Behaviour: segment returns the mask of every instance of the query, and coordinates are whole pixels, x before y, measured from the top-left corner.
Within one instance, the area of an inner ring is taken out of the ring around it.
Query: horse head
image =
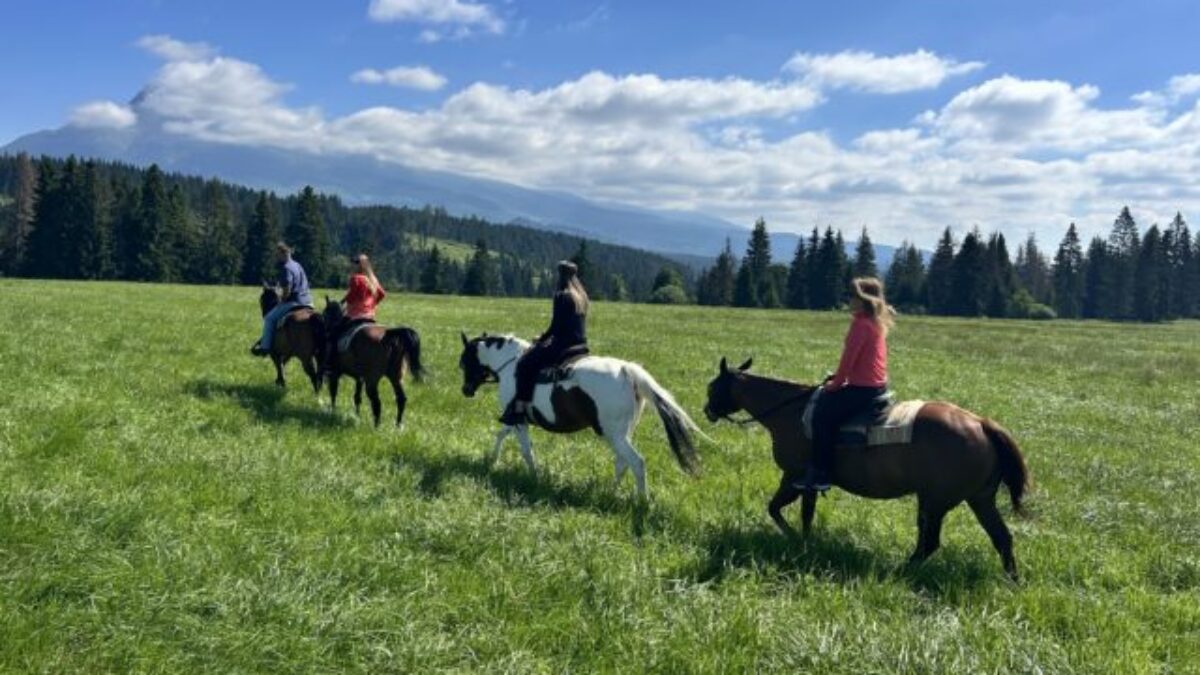
[[[280,302],[279,295],[275,287],[270,285],[265,281],[263,281],[259,301],[262,314],[264,316]]]
[[[322,313],[322,317],[326,326],[333,326],[340,322],[343,317],[344,310],[342,304],[338,301],[325,294],[326,305]]]
[[[490,336],[486,332],[476,338],[468,338],[465,332],[460,332],[460,339],[463,345],[463,351],[460,357],[459,366],[463,374],[462,394],[467,397],[473,397],[478,388],[489,381],[498,381],[501,373],[514,366],[515,362],[528,347],[528,343],[513,336]]]
[[[753,358],[747,359],[742,365],[735,369],[729,369],[726,358],[722,357],[720,362],[718,375],[707,385],[707,400],[703,409],[706,416],[711,422],[715,422],[722,418],[727,417],[741,410],[742,406],[738,403],[733,393],[733,387],[741,374],[752,368]]]

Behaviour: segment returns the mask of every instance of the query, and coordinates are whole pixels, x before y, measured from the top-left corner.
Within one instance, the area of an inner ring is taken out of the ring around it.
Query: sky
[[[1125,203],[1143,225],[1200,212],[1200,51],[1194,47],[1200,4],[1189,0],[1007,2],[709,1],[362,0],[267,2],[128,0],[122,2],[5,0],[4,59],[0,59],[0,145],[28,132],[68,125],[116,129],[155,125],[168,132],[221,142],[334,154],[363,153],[390,161],[579,194],[595,200],[710,213],[747,226],[761,215],[772,229],[798,231],[829,224],[852,232],[866,225],[876,241],[931,247],[942,228],[1000,230],[1012,239],[1034,233],[1051,248],[1074,220],[1085,236],[1106,231]]]

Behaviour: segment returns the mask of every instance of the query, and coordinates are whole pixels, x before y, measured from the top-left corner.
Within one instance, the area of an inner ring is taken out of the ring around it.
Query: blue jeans
[[[299,302],[285,301],[277,305],[268,312],[263,318],[263,328],[262,335],[259,342],[260,347],[265,350],[270,350],[272,345],[276,325],[279,319],[291,311],[302,306]]]

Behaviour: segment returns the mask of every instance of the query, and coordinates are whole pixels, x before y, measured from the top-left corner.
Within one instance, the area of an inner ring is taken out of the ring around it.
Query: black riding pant
[[[571,356],[587,353],[587,344],[571,344],[561,345],[552,340],[534,344],[519,360],[516,365],[516,376],[517,384],[516,399],[527,403],[531,401],[536,384],[538,374],[543,370],[556,365]]]
[[[815,467],[824,471],[831,471],[833,467],[833,455],[839,428],[852,418],[875,405],[876,399],[886,392],[886,387],[868,387],[846,386],[834,391],[823,391],[816,403],[812,419],[813,447],[814,452],[813,459]]]

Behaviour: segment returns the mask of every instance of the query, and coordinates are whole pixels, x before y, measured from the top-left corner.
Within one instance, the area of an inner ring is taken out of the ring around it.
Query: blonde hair
[[[371,263],[368,257],[365,253],[361,253],[356,256],[357,264],[360,272],[366,277],[369,289],[373,294],[379,292],[380,284],[376,276]]]
[[[578,268],[573,262],[563,261],[558,264],[559,280],[557,290],[566,292],[571,296],[577,313],[582,316],[586,316],[590,306],[590,299],[578,276]]]
[[[862,304],[864,313],[875,321],[885,335],[894,325],[896,312],[892,306],[886,302],[884,283],[877,278],[873,277],[860,277],[852,280],[851,285],[852,296],[860,300]]]

